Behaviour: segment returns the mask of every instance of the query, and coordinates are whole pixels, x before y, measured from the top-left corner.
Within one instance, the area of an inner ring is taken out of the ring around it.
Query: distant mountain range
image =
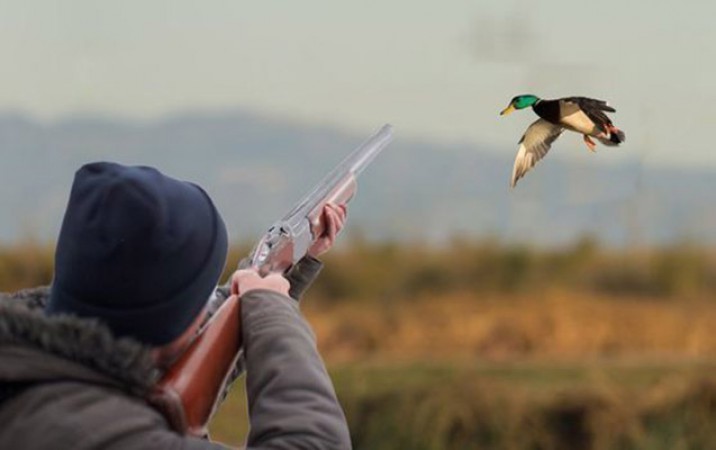
[[[663,244],[685,240],[716,244],[716,171],[655,168],[634,163],[610,166],[590,157],[566,160],[554,151],[512,191],[508,185],[515,148],[492,148],[480,145],[425,142],[403,137],[397,129],[396,139],[363,175],[356,200],[351,206],[348,231],[373,239],[386,239],[442,241],[456,236],[517,241],[542,246],[562,245],[588,234],[610,245]],[[222,212],[234,241],[251,242],[275,219],[375,129],[360,136],[332,128],[266,118],[244,112],[182,114],[151,122],[134,122],[111,118],[77,117],[46,124],[17,114],[0,114],[0,176],[5,183],[0,193],[0,242],[9,242],[26,237],[53,240],[57,233],[75,169],[85,162],[104,160],[153,165],[173,176],[204,185]]]

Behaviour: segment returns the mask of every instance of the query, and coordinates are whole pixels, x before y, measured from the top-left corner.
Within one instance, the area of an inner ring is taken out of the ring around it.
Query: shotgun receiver
[[[235,367],[241,348],[240,300],[233,294],[221,304],[186,351],[163,376],[149,396],[148,401],[161,411],[173,429],[183,434],[195,436],[207,436],[207,424],[216,410]],[[320,238],[324,232],[324,225],[321,220],[323,207],[328,203],[347,204],[356,193],[357,177],[392,140],[392,126],[384,125],[378,132],[350,154],[283,217],[269,228],[244,263],[264,275],[273,272],[285,273],[305,255],[313,242]]]

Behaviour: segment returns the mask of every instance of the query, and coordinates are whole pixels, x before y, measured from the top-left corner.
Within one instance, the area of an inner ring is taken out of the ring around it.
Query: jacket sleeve
[[[289,296],[295,300],[299,301],[305,292],[312,284],[318,276],[323,266],[323,264],[317,259],[310,256],[306,255],[289,271],[286,277],[290,284]]]
[[[319,260],[310,256],[306,255],[285,275],[290,284],[289,296],[298,301],[315,280],[318,276],[324,264]],[[217,287],[214,294],[213,301],[210,305],[209,312],[211,315],[230,295],[231,281]]]
[[[246,388],[248,400],[250,431],[247,443],[247,449],[291,449],[302,448],[325,449],[351,449],[351,444],[346,419],[338,401],[329,376],[316,348],[315,338],[309,326],[300,314],[297,302],[288,297],[266,290],[253,290],[241,298],[242,329],[246,370]]]

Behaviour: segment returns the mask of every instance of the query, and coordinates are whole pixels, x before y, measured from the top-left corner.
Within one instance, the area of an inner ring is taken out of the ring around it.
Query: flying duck
[[[568,97],[550,100],[540,98],[534,95],[520,95],[513,98],[508,106],[499,115],[507,115],[518,109],[523,109],[531,106],[533,110],[540,118],[529,126],[519,142],[519,149],[515,160],[510,184],[513,188],[519,179],[523,177],[534,165],[546,155],[552,144],[561,134],[566,129],[582,134],[585,143],[591,152],[595,152],[595,142],[590,138],[594,138],[607,146],[616,146],[625,141],[625,133],[614,126],[612,122],[605,112],[617,112],[604,101],[583,97]]]

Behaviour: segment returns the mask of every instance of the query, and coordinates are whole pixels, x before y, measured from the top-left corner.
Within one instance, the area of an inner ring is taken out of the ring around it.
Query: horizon
[[[376,123],[374,127],[362,131],[330,122],[313,122],[286,115],[270,114],[237,106],[221,108],[188,108],[183,110],[171,111],[152,117],[139,117],[118,113],[91,111],[76,111],[53,117],[43,117],[21,109],[0,109],[0,120],[11,119],[19,119],[46,127],[61,126],[76,122],[110,124],[118,126],[148,127],[189,119],[208,120],[241,116],[289,126],[314,130],[325,130],[359,138],[376,130],[384,123]],[[716,171],[716,165],[698,164],[689,161],[678,163],[668,161],[644,159],[643,155],[630,153],[622,147],[616,148],[599,147],[596,152],[615,153],[607,157],[591,159],[588,163],[600,166],[641,165],[658,170],[689,171],[710,173]],[[513,158],[517,150],[516,140],[514,146],[491,143],[484,141],[471,141],[465,138],[446,139],[417,133],[407,135],[396,129],[396,139],[412,143],[464,149],[473,146],[476,153],[485,153]],[[583,151],[581,141],[568,133],[552,147],[549,159],[560,159],[573,162],[581,160],[583,156],[575,147]]]
[[[605,150],[600,158],[587,152],[577,135],[558,141],[552,157],[545,160],[514,189],[507,188],[514,150],[483,144],[412,140],[396,131],[396,139],[366,173],[351,213],[353,226],[365,231],[369,238],[382,239],[443,241],[451,236],[485,236],[549,246],[566,244],[590,234],[609,244],[658,243],[700,240],[706,243],[716,242],[716,215],[712,212],[712,194],[716,189],[714,170],[709,167],[688,168],[647,164],[620,150]],[[204,187],[232,224],[246,237],[259,233],[296,201],[297,193],[306,191],[349,152],[377,130],[378,126],[364,133],[347,132],[330,125],[318,126],[235,111],[231,114],[195,114],[178,116],[159,122],[120,122],[105,118],[44,124],[28,119],[0,118],[2,138],[0,175],[10,188],[0,192],[0,205],[12,214],[1,216],[0,237],[5,241],[33,234],[43,237],[56,235],[74,172],[82,163],[99,160],[155,166],[171,176],[192,181]],[[395,214],[395,205],[401,205],[399,216]],[[22,126],[13,120],[27,120]]]

